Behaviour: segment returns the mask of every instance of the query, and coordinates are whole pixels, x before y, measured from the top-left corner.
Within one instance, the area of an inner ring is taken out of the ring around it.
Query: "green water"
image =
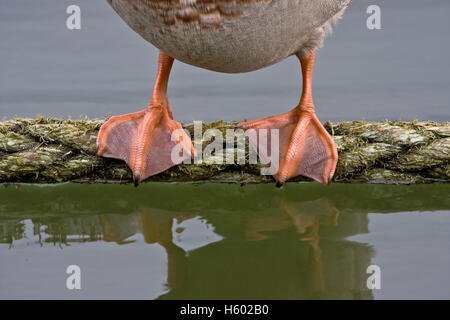
[[[450,298],[450,185],[443,184],[404,186],[337,184],[327,187],[315,183],[289,184],[279,191],[272,185],[250,185],[244,186],[219,184],[184,185],[147,183],[136,189],[130,185],[102,185],[68,184],[52,186],[0,186],[0,298],[53,298],[70,299],[89,298],[198,299],[338,299]],[[66,284],[68,265],[78,265],[81,270],[81,290],[67,290]],[[379,265],[381,289],[368,289],[367,283],[369,265]]]

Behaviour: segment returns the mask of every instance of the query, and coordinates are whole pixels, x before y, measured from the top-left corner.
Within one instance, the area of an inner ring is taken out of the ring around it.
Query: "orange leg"
[[[167,86],[170,72],[174,59],[160,51],[158,66],[158,71],[152,97],[149,105],[145,110],[134,113],[112,117],[101,126],[97,139],[97,155],[124,160],[133,172],[133,178],[136,186],[143,180],[153,175],[160,173],[190,157],[194,151],[190,138],[183,131],[180,123],[172,120],[172,111],[169,105],[167,95]],[[178,144],[178,149],[183,151],[179,157],[172,158],[172,151]]]
[[[279,115],[242,123],[238,125],[246,131],[254,128],[258,133],[260,129],[267,129],[267,133],[275,129],[279,130],[279,150],[280,158],[278,171],[274,176],[277,182],[277,186],[281,186],[284,182],[293,177],[300,175],[308,177],[325,184],[329,184],[335,171],[338,156],[336,147],[332,138],[319,121],[315,114],[315,110],[312,97],[311,88],[312,74],[315,54],[314,51],[306,58],[300,58],[302,68],[303,82],[303,90],[301,99],[299,105],[289,112]],[[249,135],[250,143],[254,146],[258,146],[257,135]]]

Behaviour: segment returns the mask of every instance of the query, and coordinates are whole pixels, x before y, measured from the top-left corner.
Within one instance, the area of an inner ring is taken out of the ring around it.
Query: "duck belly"
[[[300,52],[306,47],[311,46],[311,41],[320,41],[316,32],[325,26],[341,11],[347,6],[350,0],[218,0],[108,0],[114,9],[128,25],[145,39],[167,54],[185,63],[202,68],[225,73],[234,73],[247,72],[260,69],[280,61],[289,56]]]

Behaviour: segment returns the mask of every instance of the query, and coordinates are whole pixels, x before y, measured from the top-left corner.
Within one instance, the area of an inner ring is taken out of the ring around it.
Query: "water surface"
[[[221,184],[190,185],[145,183],[136,189],[130,185],[91,185],[70,183],[53,186],[0,187],[0,298],[48,298],[75,299],[80,298],[199,299],[311,299],[450,298],[450,257],[448,249],[450,242],[450,186],[443,184],[404,186],[337,184],[327,187],[314,183],[289,184],[279,191],[272,185],[250,185],[244,186]],[[81,268],[82,290],[66,290],[66,267],[76,264]],[[376,264],[381,268],[381,289],[367,289],[367,267]]]
[[[79,117],[83,114],[93,118],[139,111],[149,102],[156,72],[157,50],[128,27],[110,7],[106,0],[1,0],[0,8],[0,117],[34,117],[38,114],[48,117]],[[450,2],[446,0],[425,1],[421,0],[359,0],[354,2],[317,55],[313,83],[313,93],[318,115],[321,121],[366,120],[411,120],[415,118],[422,120],[449,121],[450,81],[450,38],[447,33],[450,28]],[[300,97],[301,80],[299,63],[294,56],[268,68],[251,73],[230,75],[213,72],[175,62],[169,85],[169,97],[176,119],[185,122],[196,120],[210,121],[219,119],[230,120],[252,119],[284,112],[296,106]],[[67,30],[66,25],[66,7],[76,3],[82,8],[82,30]],[[372,3],[381,7],[382,29],[373,31],[366,28],[366,9]]]

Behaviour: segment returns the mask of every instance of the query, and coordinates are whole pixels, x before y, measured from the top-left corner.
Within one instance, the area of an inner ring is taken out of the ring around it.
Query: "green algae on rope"
[[[335,140],[340,155],[334,181],[382,183],[419,183],[437,181],[450,182],[450,124],[430,122],[378,122],[351,121],[336,123],[327,122],[325,126]],[[131,181],[131,172],[124,162],[95,156],[95,146],[97,133],[104,120],[93,119],[69,120],[37,118],[39,119],[17,119],[0,121],[0,183],[52,183],[70,181],[98,182]],[[248,143],[245,144],[245,163],[217,164],[217,155],[213,154],[200,165],[181,164],[147,180],[149,181],[182,182],[200,182],[265,183],[274,181],[271,177],[260,175],[261,163],[249,164]],[[202,122],[202,133],[209,129],[216,129],[222,133],[224,146],[231,147],[235,158],[239,146],[234,141],[226,141],[226,130],[236,128],[237,121]],[[183,127],[194,136],[194,124],[188,124]],[[204,149],[211,142],[204,138],[201,143]],[[309,181],[305,178],[297,177],[291,181]]]

